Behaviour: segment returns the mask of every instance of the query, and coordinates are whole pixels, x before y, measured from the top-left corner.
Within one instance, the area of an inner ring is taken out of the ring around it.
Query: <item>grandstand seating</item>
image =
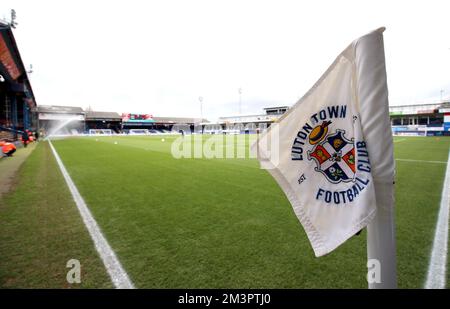
[[[6,139],[11,140],[15,140],[14,134],[8,131],[0,131],[0,140]]]

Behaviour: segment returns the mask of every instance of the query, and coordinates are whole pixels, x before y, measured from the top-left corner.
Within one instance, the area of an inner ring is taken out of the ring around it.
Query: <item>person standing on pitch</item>
[[[22,134],[21,139],[24,147],[26,148],[29,142],[29,136],[27,131],[26,131],[22,132]]]

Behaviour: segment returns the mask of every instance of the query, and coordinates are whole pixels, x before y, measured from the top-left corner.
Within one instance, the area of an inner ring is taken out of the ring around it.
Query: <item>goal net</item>
[[[147,129],[130,129],[129,132],[130,135],[147,135],[149,134],[149,130]]]
[[[89,132],[90,135],[111,135],[113,134],[111,129],[90,129]]]

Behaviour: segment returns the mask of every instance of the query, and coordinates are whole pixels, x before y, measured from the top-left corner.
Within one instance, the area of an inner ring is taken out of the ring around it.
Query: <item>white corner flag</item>
[[[285,193],[305,230],[317,257],[328,254],[368,225],[368,260],[377,260],[381,268],[381,279],[375,282],[373,287],[396,287],[395,237],[393,219],[393,189],[394,171],[393,142],[390,124],[383,40],[383,27],[356,40],[343,51],[313,87],[277,122],[261,135],[257,143],[257,154],[263,168],[268,169]]]

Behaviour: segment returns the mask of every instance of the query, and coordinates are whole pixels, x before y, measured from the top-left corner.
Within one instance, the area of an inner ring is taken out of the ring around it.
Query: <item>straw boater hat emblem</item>
[[[331,121],[324,121],[322,124],[315,127],[314,128],[311,132],[309,136],[309,140],[310,144],[314,145],[318,143],[323,140],[326,136],[328,132],[328,127],[330,123],[331,125]]]

